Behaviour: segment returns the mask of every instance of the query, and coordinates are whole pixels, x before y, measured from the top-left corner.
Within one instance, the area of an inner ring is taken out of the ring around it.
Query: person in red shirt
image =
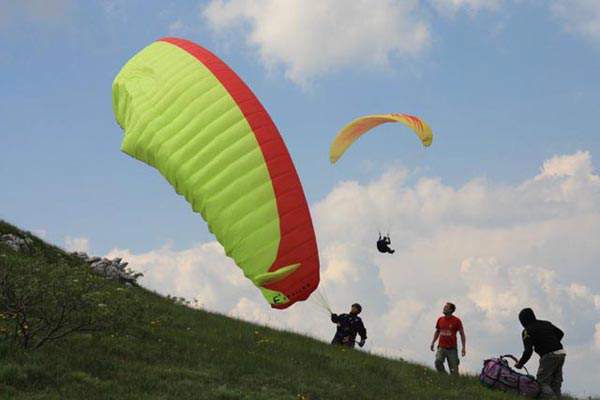
[[[458,375],[459,371],[458,367],[460,362],[458,356],[456,332],[460,332],[462,347],[462,356],[466,356],[466,338],[461,320],[453,315],[456,308],[455,304],[447,302],[444,307],[443,312],[444,316],[438,318],[432,342],[430,347],[431,351],[435,351],[434,348],[436,341],[438,341],[438,346],[435,359],[435,367],[440,372],[446,373],[444,364],[447,359],[451,375]]]

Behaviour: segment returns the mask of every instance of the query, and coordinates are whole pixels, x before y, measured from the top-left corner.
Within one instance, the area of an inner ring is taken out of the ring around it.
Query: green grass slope
[[[142,288],[126,288],[111,281],[104,290],[126,293],[119,301],[114,312],[128,311],[126,324],[117,330],[113,329],[102,332],[75,333],[45,344],[38,349],[23,349],[5,338],[0,343],[0,399],[144,399],[265,399],[514,399],[515,397],[483,388],[474,376],[455,379],[439,374],[427,367],[335,347],[301,335],[275,330],[183,306]],[[0,220],[0,234],[12,233],[33,238],[32,250],[18,253],[0,244],[0,268],[21,267],[25,273],[48,273],[59,265],[66,265],[74,271],[87,274],[87,267],[78,259]],[[86,313],[105,312],[106,307],[100,309],[87,309]],[[46,266],[39,270],[27,268],[33,264]]]

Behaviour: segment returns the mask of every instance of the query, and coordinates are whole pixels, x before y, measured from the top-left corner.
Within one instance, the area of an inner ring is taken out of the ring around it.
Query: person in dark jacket
[[[389,234],[382,237],[379,233],[379,238],[377,242],[377,247],[379,252],[392,254],[396,251],[392,249],[388,246],[391,244],[391,240],[389,236]]]
[[[331,343],[354,348],[357,334],[360,335],[361,341],[357,344],[361,347],[363,347],[367,338],[366,330],[362,321],[357,315],[361,313],[362,309],[360,304],[356,303],[352,304],[350,312],[347,314],[331,314],[331,321],[337,325],[336,333]]]
[[[522,337],[524,348],[524,352],[515,367],[519,369],[525,365],[532,355],[534,350],[540,357],[537,378],[542,390],[542,396],[546,396],[551,397],[556,396],[561,397],[561,387],[563,379],[563,375],[562,371],[566,356],[561,341],[564,335],[563,331],[558,328],[548,321],[538,320],[531,308],[524,308],[519,314],[519,319],[524,329],[522,333]]]

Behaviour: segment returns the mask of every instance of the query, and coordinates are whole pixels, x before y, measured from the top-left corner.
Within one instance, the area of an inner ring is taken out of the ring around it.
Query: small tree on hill
[[[0,259],[0,335],[17,343],[22,347],[36,349],[48,342],[60,339],[74,333],[118,330],[133,318],[133,309],[126,306],[132,303],[124,298],[130,297],[130,290],[94,275],[84,265],[70,265],[65,262],[58,262],[51,264],[42,264],[38,261],[18,256],[6,255]]]

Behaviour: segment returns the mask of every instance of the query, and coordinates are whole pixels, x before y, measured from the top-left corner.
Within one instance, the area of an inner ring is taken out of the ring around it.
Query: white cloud
[[[169,25],[169,31],[172,32],[176,32],[181,30],[185,26],[182,20],[176,20]]]
[[[530,305],[542,319],[549,319],[564,330],[568,355],[565,389],[577,393],[600,393],[594,368],[600,358],[600,247],[596,244],[600,233],[600,181],[587,151],[546,160],[538,174],[518,185],[506,186],[477,178],[459,187],[446,186],[439,178],[424,177],[411,184],[406,170],[392,169],[370,183],[342,182],[312,210],[321,252],[321,287],[336,312],[344,311],[356,300],[364,306],[363,316],[369,332],[367,350],[430,364],[433,357],[428,348],[435,322],[445,301],[454,301],[465,324],[468,340],[468,356],[462,364],[467,371],[478,371],[484,358],[502,353],[519,353],[521,349],[518,311]],[[163,293],[200,299],[206,308],[244,319],[303,332],[329,341],[334,328],[316,300],[300,303],[283,312],[269,309],[259,293],[224,254],[220,246],[213,242],[176,252],[168,247],[137,255],[125,250],[110,252],[128,260],[135,269],[149,269],[142,283]],[[377,229],[390,225],[395,255],[378,254],[374,245]]]
[[[286,328],[286,324],[281,321],[277,316],[271,313],[255,300],[252,300],[246,297],[241,297],[238,302],[227,314],[231,317],[266,325],[277,328]]]
[[[168,29],[170,35],[180,35],[184,36],[190,34],[192,31],[191,27],[186,24],[183,20],[179,19],[176,20],[169,24]]]
[[[32,233],[41,238],[45,238],[47,235],[47,231],[44,229],[34,229],[33,228]]]
[[[430,29],[427,22],[420,16],[419,2],[414,0],[401,1],[385,0],[357,0],[350,2],[342,0],[325,0],[314,2],[307,8],[305,0],[292,0],[284,2],[276,0],[212,0],[203,10],[203,16],[215,31],[221,33],[241,29],[247,37],[247,44],[255,48],[262,62],[269,68],[282,66],[288,78],[297,84],[305,84],[313,78],[335,69],[356,65],[381,68],[388,67],[392,58],[417,55],[430,44]]]
[[[209,242],[181,251],[173,251],[169,245],[146,253],[137,255],[126,249],[113,249],[105,256],[109,258],[120,257],[128,261],[133,269],[145,274],[141,281],[144,286],[155,288],[159,288],[161,293],[184,297],[189,300],[195,299],[202,307],[213,310],[228,311],[233,308],[240,297],[248,296],[252,288],[246,281],[240,269],[236,267],[231,259],[226,258],[222,247],[216,242]],[[232,296],[234,292],[238,292],[238,296]]]
[[[595,43],[600,43],[600,2],[596,0],[554,0],[551,6],[554,15],[562,22],[563,26],[567,31],[585,38]]]
[[[463,10],[469,14],[474,15],[483,10],[492,11],[498,10],[504,1],[502,0],[430,0],[431,3],[437,11],[444,15],[451,16]]]
[[[76,237],[66,236],[64,240],[65,244],[65,249],[68,251],[89,252],[90,248],[89,243],[89,239],[84,237]]]
[[[249,47],[255,50],[262,63],[270,70],[282,68],[287,78],[300,85],[305,85],[320,76],[345,68],[351,67],[388,69],[395,59],[417,56],[430,47],[435,28],[425,5],[429,5],[440,15],[451,17],[463,12],[474,18],[483,12],[498,13],[506,7],[524,7],[522,0],[408,0],[404,1],[382,0],[358,0],[350,2],[342,0],[327,0],[310,2],[309,7],[306,0],[291,0],[284,2],[276,0],[211,0],[202,10],[202,17],[216,33],[222,35],[228,33],[235,35],[237,43],[241,37]],[[595,43],[600,43],[600,2],[596,0],[552,0],[545,4],[567,32],[583,37]],[[491,34],[495,35],[506,29],[506,20],[500,20],[490,27]]]
[[[375,264],[374,273],[362,277],[360,287],[383,286],[381,292],[371,291],[370,296],[379,295],[381,301],[369,310],[382,318],[374,324],[384,326],[374,344],[378,348],[403,347],[402,356],[424,362],[431,361],[425,350],[432,333],[433,323],[445,301],[455,301],[468,329],[470,355],[463,364],[472,371],[476,371],[484,357],[500,353],[520,351],[518,313],[525,306],[532,306],[542,318],[549,318],[567,332],[566,345],[576,353],[578,365],[592,366],[599,354],[587,351],[594,345],[593,327],[599,320],[600,271],[596,268],[600,259],[600,251],[595,243],[600,234],[600,180],[593,170],[590,153],[579,152],[571,155],[555,157],[545,162],[538,175],[516,186],[497,185],[482,179],[473,180],[458,188],[447,186],[439,179],[423,177],[413,185],[407,185],[406,172],[393,171],[366,185],[350,182],[342,183],[314,208],[322,253],[333,247],[354,246],[357,264],[365,268]],[[393,221],[392,239],[397,252],[392,256],[377,255],[373,250],[373,227],[386,225]],[[591,374],[568,375],[566,387],[573,391],[600,390]],[[348,292],[357,297],[365,296],[364,291],[347,288],[337,293],[349,300]],[[323,264],[325,268],[340,268],[340,265]],[[353,268],[345,268],[347,274],[356,274]],[[344,265],[352,265],[352,259],[344,259]]]
[[[556,156],[544,162],[539,175],[535,179],[540,179],[556,177],[579,177],[597,182],[599,178],[597,175],[594,175],[594,170],[591,159],[590,153],[586,151],[579,151],[572,155]]]

